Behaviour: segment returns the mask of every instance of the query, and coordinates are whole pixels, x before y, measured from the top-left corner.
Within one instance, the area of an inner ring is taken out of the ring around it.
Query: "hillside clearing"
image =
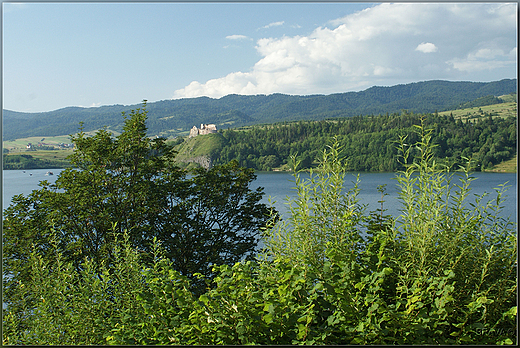
[[[487,172],[497,172],[512,173],[516,173],[517,171],[517,155],[516,155],[511,159],[503,162],[497,165],[490,169],[484,171]]]
[[[483,117],[489,117],[487,116],[506,118],[510,116],[517,117],[517,102],[508,102],[506,103],[489,105],[485,106],[468,108],[464,109],[451,110],[437,113],[440,115],[452,115],[456,118],[460,118],[464,120],[470,119],[471,120],[477,119]]]

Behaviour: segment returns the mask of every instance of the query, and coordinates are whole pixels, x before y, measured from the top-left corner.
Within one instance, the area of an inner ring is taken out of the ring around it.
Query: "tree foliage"
[[[449,116],[440,116],[436,114],[420,115],[404,111],[399,114],[387,114],[375,116],[360,116],[323,121],[284,123],[256,127],[243,131],[229,129],[221,132],[225,140],[225,145],[215,157],[215,163],[223,163],[235,159],[243,166],[257,170],[270,170],[281,167],[289,170],[291,157],[298,155],[301,161],[301,168],[311,168],[317,166],[326,145],[335,137],[342,146],[343,155],[347,155],[346,170],[357,172],[394,172],[405,168],[398,161],[398,152],[394,144],[400,136],[408,135],[410,143],[419,140],[413,128],[420,124],[423,117],[425,126],[432,128],[432,143],[437,145],[434,150],[434,154],[437,159],[456,168],[463,163],[462,157],[473,158],[473,170],[485,169],[511,158],[516,154],[516,118],[510,117],[506,119],[485,117],[476,122],[462,122]]]
[[[261,204],[262,189],[250,190],[249,185],[255,176],[252,170],[241,168],[235,163],[215,167],[209,171],[200,170],[189,175],[175,166],[173,149],[161,138],[151,139],[146,136],[146,110],[138,108],[125,118],[124,132],[115,138],[105,129],[90,137],[82,131],[72,137],[76,147],[70,159],[73,166],[62,171],[54,184],[43,181],[40,188],[27,196],[20,195],[13,197],[13,203],[4,211],[3,230],[3,254],[4,302],[14,310],[20,306],[33,307],[35,299],[20,292],[20,285],[33,281],[31,258],[32,253],[53,265],[57,254],[61,255],[63,262],[72,264],[78,272],[82,272],[84,260],[89,259],[95,269],[104,262],[109,270],[114,260],[114,244],[124,233],[128,233],[129,243],[141,253],[143,262],[151,262],[152,241],[157,237],[162,241],[166,256],[172,261],[175,268],[185,276],[195,280],[197,272],[211,278],[211,266],[215,264],[232,264],[254,254],[260,232],[270,218],[270,211],[265,204]],[[194,286],[205,288],[205,284],[193,282]]]
[[[111,265],[104,261],[95,268],[91,257],[84,258],[79,269],[65,259],[56,239],[48,244],[55,260],[46,260],[34,247],[27,257],[32,281],[20,284],[18,295],[33,298],[34,307],[8,311],[4,317],[3,343],[8,344],[98,344],[133,345],[172,344],[179,345],[252,344],[279,345],[312,344],[336,345],[367,344],[439,345],[452,344],[516,344],[517,294],[517,237],[514,225],[499,215],[504,187],[498,188],[494,199],[488,200],[485,195],[469,200],[471,177],[466,164],[457,175],[435,161],[432,134],[422,123],[415,127],[417,142],[404,136],[399,139],[399,159],[404,168],[396,176],[402,213],[395,217],[384,217],[384,209],[367,215],[356,201],[358,190],[344,191],[342,187],[345,172],[339,144],[334,142],[323,154],[321,164],[306,181],[295,174],[298,196],[292,203],[288,221],[273,219],[264,233],[266,245],[263,257],[224,265],[214,264],[212,286],[202,293],[191,292],[190,279],[175,270],[175,262],[162,256],[165,249],[155,238],[150,243],[150,262],[131,242],[131,235],[125,232],[110,244]]]

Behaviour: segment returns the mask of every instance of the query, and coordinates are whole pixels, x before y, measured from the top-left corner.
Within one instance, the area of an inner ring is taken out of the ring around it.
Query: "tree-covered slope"
[[[488,169],[516,155],[517,137],[516,126],[517,120],[514,116],[505,118],[485,116],[466,123],[451,116],[434,114],[422,115],[404,112],[400,114],[370,116],[359,116],[318,121],[302,121],[250,127],[246,129],[228,129],[216,134],[188,139],[178,148],[180,159],[204,157],[210,158],[213,164],[223,164],[236,159],[241,166],[263,171],[291,169],[293,156],[300,160],[300,169],[310,168],[316,165],[322,153],[335,136],[342,148],[342,155],[348,158],[346,170],[358,172],[391,172],[405,168],[399,162],[397,143],[400,137],[407,136],[406,142],[416,142],[414,130],[424,119],[424,126],[432,130],[432,141],[434,145],[434,155],[437,161],[451,166],[456,169],[465,162],[461,157],[472,158],[473,162],[472,170]],[[217,136],[219,141],[214,141]]]
[[[280,94],[247,96],[241,95],[230,95],[217,99],[205,97],[160,101],[147,104],[149,135],[185,135],[193,125],[204,123],[215,123],[219,129],[284,121],[309,120],[320,120],[328,118],[399,112],[404,109],[418,113],[423,113],[447,110],[484,96],[498,96],[516,92],[517,79],[506,79],[499,81],[483,83],[477,82],[428,81],[387,87],[372,87],[364,91],[324,95],[295,96]],[[77,131],[79,122],[83,122],[85,132],[106,127],[120,132],[122,125],[120,114],[135,109],[139,105],[113,105],[91,108],[70,107],[43,113],[25,113],[3,110],[3,139],[8,140],[31,136],[46,136],[72,134]]]

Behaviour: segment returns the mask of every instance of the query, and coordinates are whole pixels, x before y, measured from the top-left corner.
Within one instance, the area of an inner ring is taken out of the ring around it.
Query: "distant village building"
[[[190,130],[189,139],[198,135],[202,135],[214,133],[217,133],[216,125],[212,124],[201,124],[201,125],[200,129],[195,126]]]

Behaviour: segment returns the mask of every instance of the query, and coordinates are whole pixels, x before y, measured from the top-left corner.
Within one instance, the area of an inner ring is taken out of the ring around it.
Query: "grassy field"
[[[464,109],[452,110],[443,112],[439,112],[439,115],[448,115],[452,114],[456,118],[460,118],[464,120],[468,119],[472,120],[476,119],[490,115],[493,117],[501,117],[505,118],[510,116],[517,117],[517,102],[507,102],[505,103]]]
[[[66,143],[64,144],[70,143],[70,136],[65,136],[45,137],[33,137],[23,138],[17,139],[13,141],[3,141],[3,148],[8,149],[10,153],[26,152],[27,148],[26,148],[29,143],[36,145],[40,142],[46,146],[53,146],[57,147],[61,143]]]
[[[211,134],[190,138],[185,141],[176,148],[178,152],[176,159],[181,161],[189,159],[194,157],[210,155],[216,150],[223,146],[223,139],[222,135],[217,133],[218,134]]]
[[[517,155],[515,155],[512,159],[505,161],[497,165],[490,169],[484,171],[489,172],[499,172],[512,173],[516,173],[517,171]]]
[[[55,160],[65,160],[67,156],[71,154],[73,150],[72,149],[69,149],[65,150],[48,150],[32,151],[28,151],[24,153],[32,156],[32,157],[40,159]]]
[[[59,163],[60,165],[68,163],[67,156],[71,154],[73,150],[71,148],[66,150],[46,150],[30,151],[24,150],[15,152],[11,152],[8,154],[4,154],[4,157],[12,156],[17,155],[29,155],[36,159],[45,160],[55,164]]]
[[[65,149],[62,149],[57,146],[61,143],[70,144],[70,136],[57,136],[55,137],[35,137],[23,138],[12,141],[3,141],[3,149],[6,149],[10,152],[4,156],[25,154],[41,160],[56,161],[63,162],[61,161],[66,161],[66,157],[71,154],[73,150],[69,148]],[[54,150],[28,150],[26,146],[30,143],[36,145],[40,143],[47,147],[54,147]]]
[[[48,136],[50,137],[43,136],[33,137],[21,138],[11,141],[3,141],[3,149],[7,149],[12,154],[21,152],[25,153],[27,150],[27,145],[30,143],[34,145],[38,145],[40,143],[45,146],[49,146],[56,147],[57,150],[60,143],[68,144],[71,143],[71,139],[69,135],[63,135],[61,136]],[[86,135],[93,135],[98,131],[91,131],[89,132],[85,132]],[[111,131],[115,136],[119,135],[120,133],[115,132]]]

